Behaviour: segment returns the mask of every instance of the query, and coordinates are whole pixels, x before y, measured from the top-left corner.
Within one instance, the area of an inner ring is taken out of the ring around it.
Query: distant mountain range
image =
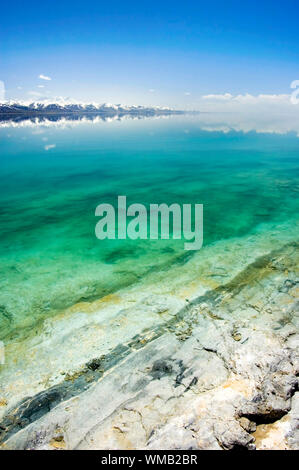
[[[164,107],[123,106],[119,104],[115,105],[107,103],[101,104],[66,103],[36,102],[22,102],[8,101],[0,103],[0,116],[17,115],[36,116],[70,114],[103,114],[111,116],[118,114],[124,114],[143,115],[141,116],[150,115],[180,114],[183,112]]]
[[[115,105],[107,103],[101,104],[92,103],[86,104],[82,103],[56,102],[35,102],[7,101],[0,103],[0,126],[4,126],[16,124],[35,124],[52,123],[62,121],[71,121],[92,120],[98,119],[100,120],[130,118],[137,118],[167,116],[177,114],[183,114],[184,112],[165,107],[154,107]]]

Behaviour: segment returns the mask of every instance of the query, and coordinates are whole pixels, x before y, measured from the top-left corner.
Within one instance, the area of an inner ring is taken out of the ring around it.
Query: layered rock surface
[[[86,364],[51,387],[44,389],[12,406],[4,415],[0,424],[2,449],[256,449],[299,449],[298,412],[299,399],[298,384],[298,347],[299,343],[298,324],[298,246],[291,242],[281,249],[259,258],[226,283],[208,291],[187,303],[163,304],[163,299],[144,299],[143,308],[154,304],[158,314],[169,312],[153,325],[144,323],[144,330],[131,338],[129,332],[123,343],[108,349],[106,353],[89,359]]]

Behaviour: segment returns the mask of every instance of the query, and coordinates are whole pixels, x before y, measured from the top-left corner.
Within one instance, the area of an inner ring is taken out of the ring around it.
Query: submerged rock
[[[298,308],[296,302],[296,270],[299,262],[293,245],[288,245],[283,249],[255,261],[228,283],[209,291],[175,310],[173,302],[167,298],[157,299],[146,297],[144,304],[133,305],[126,311],[127,317],[148,308],[155,315],[171,310],[171,315],[159,315],[159,321],[154,328],[148,328],[101,356],[93,355],[70,381],[66,379],[54,388],[50,388],[10,409],[0,425],[2,432],[2,447],[8,449],[191,449],[299,449],[298,421],[299,417],[298,394]],[[126,315],[118,317],[125,322]]]

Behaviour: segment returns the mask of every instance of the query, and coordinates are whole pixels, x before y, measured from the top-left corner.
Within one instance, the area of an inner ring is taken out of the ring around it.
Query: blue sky
[[[298,0],[204,1],[114,1],[110,2],[62,0],[17,2],[2,2],[0,24],[0,80],[4,81],[7,99],[40,99],[61,96],[86,101],[155,105],[168,105],[187,108],[195,108],[200,95],[221,93],[244,94],[272,94],[289,93],[290,82],[299,78],[299,47]],[[45,81],[40,75],[51,78]]]

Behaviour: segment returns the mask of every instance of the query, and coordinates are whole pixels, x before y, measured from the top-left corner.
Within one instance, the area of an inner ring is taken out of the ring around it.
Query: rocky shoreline
[[[153,327],[148,328],[102,355],[94,357],[59,383],[22,400],[5,413],[0,424],[1,449],[229,449],[299,449],[298,344],[298,244],[289,242],[282,248],[260,257],[228,282],[197,297]],[[152,301],[163,314],[162,302],[160,298]]]

